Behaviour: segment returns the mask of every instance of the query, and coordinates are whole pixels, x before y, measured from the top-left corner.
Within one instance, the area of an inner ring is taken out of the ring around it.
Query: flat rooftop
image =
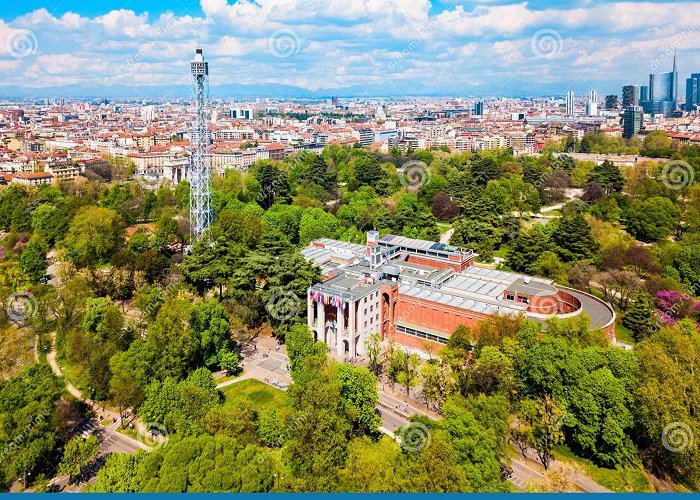
[[[556,294],[557,290],[552,280],[543,279],[509,272],[472,266],[458,274],[457,277],[469,278],[476,281],[485,284],[496,284],[501,286],[492,290],[501,290],[493,293],[501,294],[507,290],[529,295],[533,296],[538,295],[543,296]],[[451,279],[447,286],[454,286]]]
[[[396,235],[386,235],[378,240],[380,245],[392,247],[395,246],[425,252],[427,255],[431,252],[436,252],[466,255],[474,255],[473,250],[460,248],[443,243],[425,240],[414,239]]]
[[[455,289],[447,289],[443,288],[435,289],[417,285],[412,285],[401,283],[399,286],[399,293],[406,296],[450,306],[470,311],[488,315],[503,314],[518,314],[527,310],[527,305],[504,300],[500,300],[487,296],[481,296]]]

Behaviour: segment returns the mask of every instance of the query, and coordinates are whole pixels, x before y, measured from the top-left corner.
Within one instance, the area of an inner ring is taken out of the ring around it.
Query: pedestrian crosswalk
[[[98,424],[91,420],[86,420],[81,423],[77,426],[75,430],[75,434],[80,436],[86,438],[92,435],[98,427]]]

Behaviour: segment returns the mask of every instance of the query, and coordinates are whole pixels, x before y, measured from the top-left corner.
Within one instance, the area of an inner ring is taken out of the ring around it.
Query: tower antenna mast
[[[205,229],[211,225],[213,217],[211,205],[211,189],[212,185],[211,172],[211,165],[206,153],[209,142],[209,134],[205,112],[207,103],[209,87],[208,76],[208,63],[204,61],[202,49],[197,47],[194,59],[191,63],[191,69],[192,83],[191,87],[194,111],[194,116],[191,124],[190,137],[191,144],[190,167],[190,219],[192,242],[199,241]]]

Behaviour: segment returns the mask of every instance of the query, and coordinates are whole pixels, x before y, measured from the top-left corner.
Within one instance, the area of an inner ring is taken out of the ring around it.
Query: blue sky
[[[531,85],[559,82],[594,87],[600,82],[644,83],[650,72],[670,70],[670,54],[674,48],[678,51],[681,76],[700,71],[700,1],[664,2],[579,0],[514,2],[505,0],[462,2],[445,0],[137,0],[23,0],[5,4],[0,12],[0,70],[4,74],[1,84],[40,87],[71,84],[94,85],[141,85],[187,83],[187,64],[195,45],[202,44],[212,67],[212,83],[281,83],[315,89],[371,84],[404,89],[412,85],[431,86],[438,90],[484,85],[497,89],[518,82]]]

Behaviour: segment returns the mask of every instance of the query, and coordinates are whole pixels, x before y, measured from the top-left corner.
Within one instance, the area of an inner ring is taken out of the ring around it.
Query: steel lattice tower
[[[192,241],[198,241],[207,227],[211,225],[213,217],[211,205],[211,168],[207,153],[209,134],[205,113],[208,95],[208,63],[203,60],[202,48],[197,48],[194,60],[191,63],[192,87],[192,94],[194,114],[190,132],[191,149],[190,164],[190,218]]]

